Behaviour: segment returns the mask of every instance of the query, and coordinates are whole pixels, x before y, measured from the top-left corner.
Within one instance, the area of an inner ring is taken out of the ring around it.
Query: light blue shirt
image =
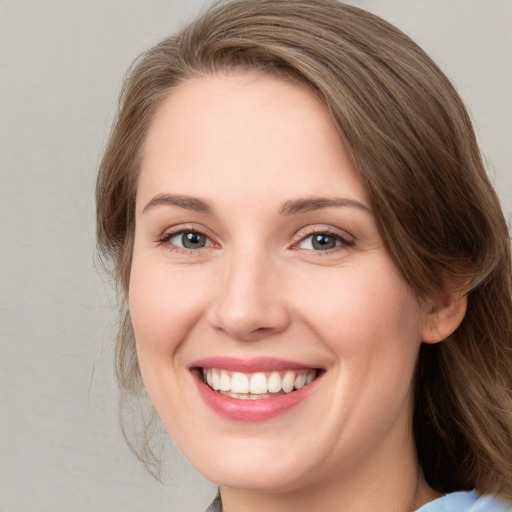
[[[480,496],[474,491],[458,492],[448,494],[426,504],[415,512],[512,512],[512,504],[508,504],[491,496]],[[205,512],[222,512],[222,507],[219,495]]]
[[[498,500],[491,496],[480,496],[473,490],[468,492],[457,492],[449,494],[428,503],[421,507],[417,512],[512,512],[512,505]]]

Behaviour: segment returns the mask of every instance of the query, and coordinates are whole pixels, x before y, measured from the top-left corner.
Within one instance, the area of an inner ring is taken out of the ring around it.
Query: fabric
[[[474,491],[466,492],[457,492],[449,494],[428,503],[421,507],[417,512],[512,512],[512,504],[508,504],[491,496],[480,496]]]
[[[446,495],[440,498],[428,503],[415,512],[512,512],[512,505],[498,500],[491,496],[480,496],[474,491],[469,492],[457,492]],[[222,512],[222,503],[219,494],[215,499],[205,512]]]
[[[207,512],[222,512],[222,504],[220,496],[220,492],[219,492],[214,500],[209,506],[206,511]]]

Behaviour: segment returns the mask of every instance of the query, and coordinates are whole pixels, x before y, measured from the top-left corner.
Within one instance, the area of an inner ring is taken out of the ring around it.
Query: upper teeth
[[[307,369],[252,373],[232,372],[225,370],[213,368],[203,368],[203,377],[210,387],[217,391],[228,392],[240,394],[256,394],[277,393],[281,391],[288,393],[296,389],[300,389],[314,380],[316,376],[316,370]]]

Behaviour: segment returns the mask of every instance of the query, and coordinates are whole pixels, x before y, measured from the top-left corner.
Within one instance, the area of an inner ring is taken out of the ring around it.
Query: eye
[[[336,234],[325,232],[316,232],[303,238],[297,246],[301,249],[320,251],[327,251],[343,245],[353,245],[353,243]]]
[[[179,231],[181,232],[169,233],[161,240],[162,243],[166,243],[179,248],[191,250],[198,249],[211,246],[212,244],[211,240],[205,235],[196,231]]]

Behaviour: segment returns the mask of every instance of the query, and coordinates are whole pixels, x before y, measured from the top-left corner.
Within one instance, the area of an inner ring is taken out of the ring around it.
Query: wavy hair
[[[451,83],[427,55],[411,39],[385,21],[365,11],[333,0],[239,0],[217,3],[177,34],[164,40],[138,58],[128,73],[120,98],[118,114],[99,170],[97,185],[97,236],[99,249],[120,287],[121,311],[116,354],[116,371],[122,398],[145,394],[135,352],[134,336],[125,299],[128,291],[135,221],[135,199],[140,160],[148,128],[160,104],[177,85],[195,77],[220,72],[252,70],[307,85],[327,106],[367,191],[387,250],[420,301],[430,300],[453,288],[468,296],[467,314],[459,328],[440,344],[421,346],[416,375],[414,430],[419,462],[430,486],[441,492],[471,489],[512,499],[512,282],[510,239],[499,201],[487,177],[468,113]],[[142,438],[142,458],[148,467],[156,463],[146,438]],[[141,452],[125,423],[125,436],[135,452]],[[153,427],[151,417],[142,426]]]

